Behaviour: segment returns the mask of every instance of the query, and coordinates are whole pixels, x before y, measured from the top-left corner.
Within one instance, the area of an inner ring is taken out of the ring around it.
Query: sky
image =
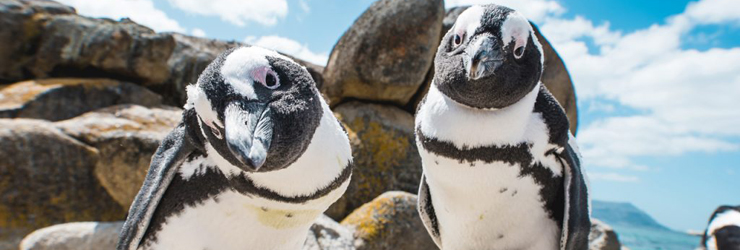
[[[721,204],[740,204],[740,75],[740,0],[599,0],[447,0],[446,7],[475,4],[496,3],[517,9],[539,26],[545,36],[563,58],[576,87],[579,112],[579,127],[577,138],[591,183],[592,198],[600,200],[630,202],[644,210],[661,223],[679,231],[704,229],[711,212]],[[278,50],[324,66],[335,43],[354,21],[374,1],[364,0],[61,0],[73,6],[83,15],[116,19],[128,17],[159,32],[171,31],[217,39],[241,41]]]

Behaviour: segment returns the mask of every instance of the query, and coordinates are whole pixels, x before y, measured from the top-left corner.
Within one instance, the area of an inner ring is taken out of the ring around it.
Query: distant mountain
[[[646,213],[630,203],[611,202],[592,200],[592,216],[601,220],[612,226],[627,226],[646,229],[666,231],[669,231],[670,229],[660,224]]]
[[[612,227],[617,234],[621,244],[633,250],[691,250],[695,249],[699,242],[700,237],[693,236],[683,233],[674,231],[656,222],[653,218],[643,211],[629,203],[597,201],[592,201],[592,216],[606,223]]]

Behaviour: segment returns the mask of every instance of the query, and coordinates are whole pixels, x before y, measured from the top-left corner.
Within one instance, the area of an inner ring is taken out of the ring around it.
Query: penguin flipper
[[[186,123],[180,123],[176,128],[167,135],[161,143],[153,157],[145,180],[140,190],[136,196],[129,210],[127,218],[122,228],[117,246],[117,250],[133,250],[137,249],[149,225],[150,220],[159,202],[183,161],[197,148],[194,143],[192,132],[188,130]],[[187,119],[187,110],[184,119]]]
[[[432,202],[431,194],[424,174],[422,174],[419,190],[418,197],[418,204],[417,208],[419,212],[422,221],[425,227],[432,238],[435,244],[440,248],[442,247],[441,242],[439,231],[439,226],[438,222]]]
[[[563,166],[564,179],[565,203],[564,216],[561,237],[561,250],[571,250],[588,249],[588,237],[591,225],[590,218],[588,190],[587,180],[582,171],[580,164],[580,157],[577,151],[577,147],[574,143],[574,138],[570,136],[569,141],[556,155]]]

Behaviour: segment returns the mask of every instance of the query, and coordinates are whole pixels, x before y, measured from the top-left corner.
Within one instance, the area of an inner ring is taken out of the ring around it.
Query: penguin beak
[[[472,51],[466,51],[464,58],[465,65],[468,73],[468,78],[471,80],[477,80],[492,75],[498,67],[502,65],[503,59],[498,45],[495,39],[489,36],[485,36],[474,41],[470,47]]]
[[[273,122],[271,118],[271,110],[268,105],[269,103],[250,102],[248,103],[232,103],[226,109],[224,114],[225,118],[225,137],[227,146],[233,155],[247,167],[246,171],[256,171],[260,169],[266,161],[267,153],[272,142],[273,130]]]

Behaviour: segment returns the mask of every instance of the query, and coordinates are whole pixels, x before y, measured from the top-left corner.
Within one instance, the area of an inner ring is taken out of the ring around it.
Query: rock
[[[141,187],[149,167],[150,161],[160,142],[180,121],[182,110],[175,108],[147,108],[135,105],[119,105],[90,112],[78,117],[56,123],[57,127],[67,134],[83,142],[96,148],[99,152],[100,158],[94,168],[94,173],[100,183],[121,206],[128,208]]]
[[[352,179],[344,196],[327,211],[328,216],[337,219],[341,219],[356,208],[370,201],[387,190],[399,190],[413,193],[417,192],[422,170],[420,158],[416,147],[414,133],[414,120],[410,114],[398,108],[389,105],[371,104],[356,102],[343,103],[335,108],[335,114],[344,125],[350,138],[354,160],[354,167]]]
[[[542,46],[545,55],[545,60],[544,71],[542,77],[542,81],[548,89],[554,96],[565,110],[570,122],[570,129],[571,133],[575,134],[577,130],[578,116],[575,93],[572,81],[562,59],[557,53],[548,41],[544,38],[535,24],[531,23],[536,35]],[[461,13],[469,7],[466,6],[462,7],[457,7],[449,9],[443,21],[440,39],[445,35],[448,30],[452,27]],[[412,102],[414,108],[407,108],[414,111],[428,90],[428,86],[431,82],[432,77],[428,77],[419,93],[415,95]]]
[[[341,225],[332,219],[325,215],[322,215],[311,227],[309,231],[308,237],[302,250],[354,250],[354,243],[353,233],[347,228]]]
[[[602,221],[592,218],[592,222],[591,229],[589,236],[589,250],[621,250],[621,245],[617,235],[613,229]]]
[[[27,67],[35,78],[50,76],[64,76],[105,77],[128,80],[146,85],[167,81],[170,72],[166,61],[171,55],[175,45],[174,39],[169,34],[159,34],[128,19],[124,19],[119,22],[108,19],[96,19],[73,15],[54,15],[40,20],[41,32],[36,52],[32,64]]]
[[[110,249],[115,249],[118,238],[123,222],[120,221],[116,222],[80,222],[61,224],[37,230],[24,238],[20,245],[20,250],[87,250]]]
[[[390,191],[383,194],[354,211],[341,222],[342,225],[353,228],[356,241],[355,245],[358,250],[391,249],[418,250],[438,249],[426,230],[417,212],[417,199],[416,195],[399,191]]]
[[[0,119],[0,170],[0,232],[0,241],[19,238],[35,229],[69,221],[84,221],[97,220],[102,221],[121,220],[125,215],[125,210],[110,197],[94,176],[93,169],[99,157],[97,150],[83,144],[64,134],[48,122],[38,120],[18,119]]]
[[[0,31],[0,69],[0,82],[10,82],[25,79],[26,77],[23,66],[30,61],[35,50],[40,31],[37,22],[36,17],[41,15],[62,14],[74,14],[75,10],[71,7],[67,6],[51,1],[40,0],[36,1],[8,0],[4,0],[0,2],[0,27],[4,27]]]
[[[343,35],[333,49],[324,73],[325,83],[322,90],[327,96],[331,104],[335,105],[344,98],[354,98],[368,100],[393,102],[400,105],[405,105],[423,82],[426,73],[432,64],[439,42],[439,35],[444,14],[443,0],[378,0],[367,9]]]
[[[147,89],[127,82],[105,79],[52,78],[54,79],[34,80],[16,83],[0,89],[0,118],[34,118],[55,121],[72,118],[85,112],[117,104],[129,103],[147,106],[161,105],[162,97]]]

